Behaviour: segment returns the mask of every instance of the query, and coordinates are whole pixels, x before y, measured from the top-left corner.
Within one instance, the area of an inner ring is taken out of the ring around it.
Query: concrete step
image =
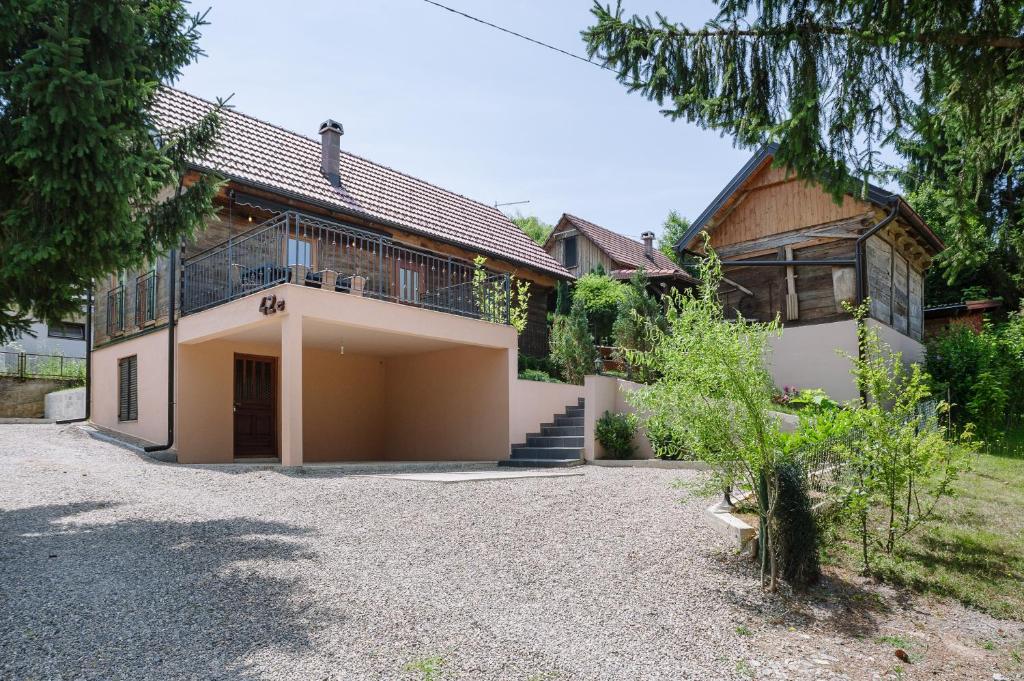
[[[580,448],[584,446],[584,439],[582,435],[564,435],[560,436],[554,435],[545,435],[532,433],[526,435],[526,444],[531,447],[573,447]]]
[[[580,406],[571,406],[566,408],[565,413],[566,416],[577,417],[584,417],[584,407]]]
[[[553,468],[570,467],[582,465],[584,461],[578,459],[510,459],[498,461],[498,467],[538,468]]]
[[[554,425],[559,426],[584,426],[584,418],[581,416],[577,417],[573,416],[557,415],[554,418]]]
[[[541,436],[567,436],[584,437],[584,430],[583,426],[557,426],[553,424],[541,424]]]
[[[536,447],[525,445],[513,445],[511,453],[511,458],[544,459],[557,459],[582,458],[583,452],[583,447]]]

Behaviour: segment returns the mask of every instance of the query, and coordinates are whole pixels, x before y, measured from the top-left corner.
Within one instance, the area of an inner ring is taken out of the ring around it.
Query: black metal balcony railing
[[[135,313],[135,324],[139,327],[156,320],[156,311],[157,278],[156,271],[154,270],[137,277],[136,282]]]
[[[288,282],[323,288],[501,323],[509,322],[510,281],[508,275],[478,270],[473,264],[456,258],[398,245],[385,236],[299,213],[287,211],[248,232],[184,260],[183,269],[182,314],[189,314],[216,306],[271,286]]]
[[[107,336],[125,331],[125,316],[124,312],[125,298],[125,289],[122,284],[108,291],[107,298],[106,318]]]

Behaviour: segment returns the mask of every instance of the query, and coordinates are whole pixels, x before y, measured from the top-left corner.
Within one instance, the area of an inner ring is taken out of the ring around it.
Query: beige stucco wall
[[[925,348],[922,344],[916,340],[899,332],[894,329],[870,318],[867,323],[878,331],[879,338],[894,351],[902,354],[902,359],[905,364],[920,363],[924,361]]]
[[[384,360],[373,356],[347,354],[308,348],[303,355],[303,442],[304,462],[375,460],[381,458],[388,435],[389,424],[386,418],[386,369]],[[392,423],[389,427],[400,427],[400,424]]]
[[[855,320],[845,320],[838,322],[785,328],[781,336],[770,340],[771,350],[767,358],[770,372],[777,387],[793,386],[799,389],[810,388],[821,388],[834,399],[841,402],[856,399],[859,393],[851,372],[852,364],[844,355],[857,356],[857,333]],[[904,364],[924,361],[924,348],[922,344],[888,326],[870,319],[865,322],[878,331],[880,339],[894,351],[902,353]]]
[[[232,359],[235,352],[279,357],[279,452],[285,465],[296,462],[288,453],[301,449],[303,462],[369,460],[497,460],[509,456],[509,386],[516,368],[516,334],[510,327],[310,288],[285,285],[269,290],[287,301],[285,311],[266,317],[257,308],[264,292],[182,319],[179,328],[179,460],[183,462],[229,462],[233,460]],[[347,326],[380,331],[393,341],[396,335],[409,338],[413,348],[405,354],[346,353],[309,346],[301,331],[312,321],[337,323],[341,335]],[[415,344],[420,343],[460,343],[447,349],[415,352]],[[275,339],[266,343],[243,342],[236,339],[255,336]],[[290,368],[301,373],[302,383],[289,384]],[[301,410],[300,427],[292,416]],[[294,347],[305,347],[301,353],[291,352]]]
[[[387,358],[385,362],[386,386],[385,396],[386,414],[384,458],[395,460],[496,460],[508,458],[510,449],[509,428],[509,397],[510,365],[508,353],[515,351],[468,347]]]
[[[167,430],[167,393],[168,387],[167,330],[160,330],[121,342],[94,349],[91,354],[91,408],[90,417],[93,422],[112,430],[160,444],[166,442]],[[138,387],[138,420],[131,422],[118,422],[118,360],[133,355],[137,355]]]
[[[770,338],[770,351],[766,359],[773,380],[780,390],[785,386],[793,386],[799,389],[820,388],[837,401],[842,402],[857,398],[858,392],[850,372],[852,365],[839,351],[854,357],[857,353],[856,323],[853,319],[829,323],[785,327],[781,336]]]
[[[627,400],[628,393],[640,387],[637,383],[609,376],[590,375],[585,377],[584,456],[587,461],[606,457],[606,452],[596,438],[596,424],[606,411],[614,413],[636,413],[636,409]],[[654,458],[654,451],[641,425],[632,441],[635,448],[634,458],[646,459]]]
[[[280,357],[279,345],[269,343],[243,343],[227,341],[212,341],[194,345],[179,345],[177,369],[178,377],[178,396],[176,433],[178,460],[182,463],[229,463],[233,461],[233,362],[235,353]]]
[[[510,396],[509,425],[512,444],[524,443],[527,434],[539,432],[539,424],[552,422],[553,416],[562,413],[566,407],[576,405],[579,398],[584,397],[584,386],[523,380],[517,378],[512,381]]]

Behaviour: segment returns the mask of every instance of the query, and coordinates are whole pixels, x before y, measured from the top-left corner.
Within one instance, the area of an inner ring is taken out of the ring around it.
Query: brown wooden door
[[[276,358],[236,354],[234,358],[234,457],[254,456],[277,457]]]

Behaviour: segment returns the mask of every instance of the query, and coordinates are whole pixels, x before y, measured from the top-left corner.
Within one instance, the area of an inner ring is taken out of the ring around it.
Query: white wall
[[[858,398],[858,389],[851,374],[852,364],[842,353],[852,356],[857,356],[856,322],[852,319],[838,322],[784,328],[782,336],[770,339],[771,351],[766,359],[773,379],[777,387],[792,386],[798,389],[821,388],[834,399],[841,402]],[[867,323],[878,331],[880,339],[894,351],[902,353],[904,364],[922,362],[924,358],[924,346],[916,340],[870,318]]]
[[[892,328],[870,318],[867,323],[877,330],[879,337],[884,343],[888,344],[893,351],[901,353],[905,364],[924,362],[924,346],[916,340],[899,332]]]
[[[853,365],[839,351],[856,357],[857,351],[856,323],[853,319],[836,322],[784,328],[781,336],[770,338],[770,351],[766,359],[770,373],[777,387],[792,386],[798,389],[821,388],[833,399],[842,402],[857,398],[858,392],[850,371]]]

